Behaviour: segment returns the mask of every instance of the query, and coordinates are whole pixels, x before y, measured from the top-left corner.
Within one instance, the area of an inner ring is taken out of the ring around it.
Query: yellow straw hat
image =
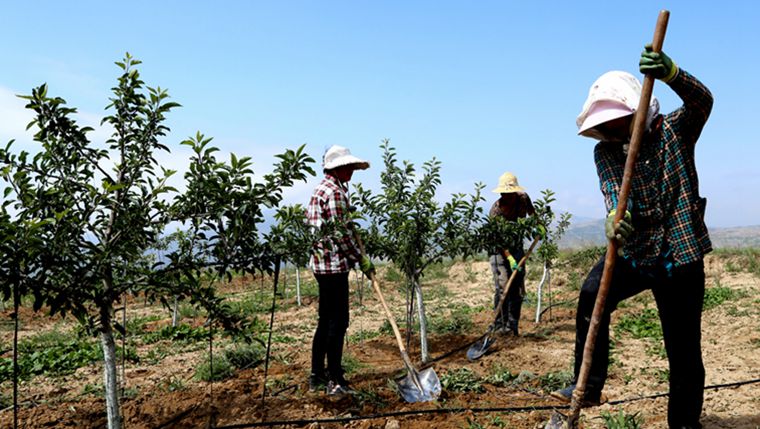
[[[518,181],[515,175],[509,172],[505,172],[505,173],[501,175],[499,179],[498,186],[491,191],[497,193],[507,193],[524,192],[525,190],[523,187],[519,186]]]

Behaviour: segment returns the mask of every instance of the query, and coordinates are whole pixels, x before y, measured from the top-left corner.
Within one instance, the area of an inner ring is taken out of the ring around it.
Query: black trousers
[[[334,274],[315,274],[319,289],[318,318],[318,324],[314,335],[312,349],[312,374],[327,375],[331,380],[338,381],[342,379],[343,375],[342,363],[343,346],[345,335],[349,322],[349,272]],[[325,373],[325,357],[327,361],[327,373]]]
[[[499,312],[497,323],[510,329],[517,335],[525,286],[524,288],[525,268],[517,273],[503,304]],[[494,284],[494,299],[493,308],[495,309],[498,304],[502,293],[512,272],[509,262],[500,254],[490,255],[490,261]],[[515,250],[514,253],[510,248],[510,253],[518,262],[524,255],[524,250],[520,249]]]
[[[701,353],[701,317],[705,286],[704,263],[700,261],[674,268],[670,276],[665,273],[645,274],[635,269],[624,258],[617,258],[609,291],[594,350],[587,387],[588,395],[598,394],[603,389],[607,374],[609,358],[609,333],[610,315],[621,301],[648,289],[652,290],[659,313],[670,370],[668,414],[669,428],[701,428],[699,421],[703,403],[705,373]],[[604,266],[604,256],[592,269],[581,288],[576,318],[575,375],[577,379],[583,356],[583,350]]]

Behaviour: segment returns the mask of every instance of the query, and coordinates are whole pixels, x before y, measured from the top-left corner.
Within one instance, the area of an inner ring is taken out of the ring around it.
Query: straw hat
[[[352,155],[349,149],[336,145],[332,145],[325,153],[323,157],[323,169],[327,170],[331,170],[338,167],[348,165],[353,165],[354,169],[359,170],[363,170],[369,168],[369,162],[360,159]]]
[[[509,172],[505,172],[505,173],[501,175],[499,179],[498,186],[491,191],[497,193],[506,193],[525,192],[525,189],[523,187],[519,186],[518,181],[515,175]]]

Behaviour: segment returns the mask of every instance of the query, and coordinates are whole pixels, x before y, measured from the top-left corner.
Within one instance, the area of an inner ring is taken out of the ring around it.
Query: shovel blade
[[[466,354],[469,361],[473,361],[478,359],[486,354],[491,345],[495,342],[495,338],[489,335],[487,335],[480,340],[474,343],[468,350]]]
[[[440,381],[433,368],[428,368],[417,373],[417,377],[419,381],[419,386],[415,383],[413,374],[410,372],[402,379],[397,382],[398,389],[400,394],[405,401],[411,403],[433,401],[438,398],[442,390]]]
[[[555,411],[551,416],[550,419],[544,427],[544,429],[573,429],[567,416]]]

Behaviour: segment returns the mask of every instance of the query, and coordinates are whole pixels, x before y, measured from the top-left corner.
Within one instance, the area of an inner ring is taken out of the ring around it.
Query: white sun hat
[[[576,123],[579,129],[578,134],[587,137],[596,138],[600,137],[593,128],[603,123],[622,117],[633,114],[638,106],[641,94],[641,84],[637,78],[628,72],[620,71],[610,71],[600,76],[592,85],[582,110],[576,119]],[[647,129],[651,124],[653,120],[659,112],[659,103],[656,97],[652,96],[647,114]]]
[[[353,165],[354,169],[361,170],[369,168],[369,162],[358,158],[352,155],[349,149],[338,145],[334,145],[328,148],[323,157],[323,169],[327,170],[331,170],[338,167],[348,165]]]

